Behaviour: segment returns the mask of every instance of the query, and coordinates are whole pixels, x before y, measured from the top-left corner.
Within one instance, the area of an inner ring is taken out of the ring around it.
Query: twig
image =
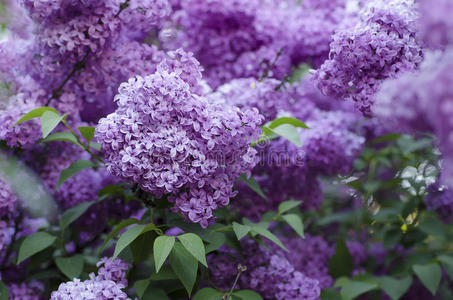
[[[241,274],[247,270],[247,267],[240,264],[238,264],[237,270],[238,268],[238,273],[233,284],[233,285],[230,290],[229,293],[224,295],[223,300],[228,300],[230,299],[233,292],[236,286]]]
[[[259,81],[261,81],[268,77],[270,71],[273,69],[283,52],[283,48],[280,48],[280,49],[277,53],[275,58],[274,59],[271,63],[272,64],[268,65],[266,69],[262,75],[258,80]]]

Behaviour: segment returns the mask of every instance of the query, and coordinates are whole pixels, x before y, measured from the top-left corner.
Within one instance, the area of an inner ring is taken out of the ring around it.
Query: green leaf
[[[91,144],[90,142],[90,147],[94,149],[95,150],[100,151],[101,149],[101,144],[93,142]]]
[[[353,260],[348,248],[347,247],[345,241],[342,239],[337,242],[335,254],[330,258],[329,265],[329,274],[334,278],[338,278],[342,276],[348,276],[352,273],[353,267]]]
[[[78,143],[77,139],[75,137],[71,132],[67,131],[63,132],[57,132],[53,134],[49,135],[45,138],[41,140],[41,142],[45,142],[62,141],[70,142],[80,147],[82,147],[82,145]]]
[[[133,224],[139,223],[140,222],[139,220],[134,218],[130,218],[130,219],[123,220],[123,221],[116,225],[106,238],[101,248],[102,249],[104,249],[105,246],[108,242],[110,240],[115,236],[123,229]]]
[[[408,276],[404,278],[399,280],[388,276],[385,276],[378,279],[382,290],[389,296],[394,300],[397,300],[401,298],[406,292],[409,288],[413,281],[412,276]]]
[[[92,201],[94,202],[87,202],[81,203],[67,210],[61,215],[59,223],[60,225],[60,230],[64,231],[67,226],[68,226],[76,220],[88,210],[96,201]]]
[[[412,268],[414,272],[426,288],[434,295],[435,295],[438,288],[441,280],[442,274],[440,266],[436,263],[431,263],[424,265],[413,265]]]
[[[26,114],[16,122],[13,126],[24,122],[32,119],[41,117],[45,112],[52,112],[58,115],[58,111],[50,107],[41,107],[31,111]]]
[[[148,300],[148,299],[157,300],[169,300],[169,298],[164,290],[160,289],[161,288],[148,287],[146,290],[144,296],[143,294],[143,299]]]
[[[240,224],[236,222],[233,222],[232,227],[233,225],[233,229],[236,235],[238,240],[240,240],[249,233],[252,228],[251,226],[245,225]]]
[[[241,290],[234,292],[233,295],[243,300],[263,300],[263,298],[257,293],[251,290]]]
[[[79,172],[83,170],[88,168],[92,168],[96,166],[94,163],[88,160],[79,160],[74,162],[70,165],[70,166],[62,171],[60,175],[56,189],[56,190],[67,180],[71,177],[75,175]]]
[[[158,273],[163,264],[170,253],[175,243],[175,237],[173,236],[159,236],[154,242],[153,250],[154,252],[154,259],[155,263],[156,273]]]
[[[150,279],[154,281],[165,280],[170,280],[177,279],[177,277],[172,270],[172,269],[164,267],[164,268],[161,269],[159,273],[151,275]]]
[[[189,296],[190,296],[196,280],[198,268],[198,262],[178,241],[174,246],[170,254],[170,261],[171,267],[176,275],[180,280],[185,288]]]
[[[78,127],[79,130],[83,137],[89,142],[93,139],[95,131],[95,127]]]
[[[425,233],[429,235],[445,238],[446,233],[445,230],[445,226],[439,219],[432,215],[425,215],[425,217],[421,220],[419,225],[418,228]]]
[[[288,201],[283,202],[279,205],[278,210],[279,214],[282,214],[294,208],[299,206],[301,203],[301,201],[290,200]]]
[[[287,215],[283,215],[282,217],[294,230],[300,237],[304,238],[304,228],[302,220],[298,215],[292,214],[285,214]]]
[[[251,188],[254,191],[260,196],[264,199],[267,200],[267,199],[259,184],[252,175],[248,178],[247,179],[246,174],[241,174],[239,178],[242,181],[247,184],[247,186]]]
[[[180,236],[179,234],[178,239],[186,249],[189,253],[190,253],[201,263],[205,266],[208,267],[206,259],[206,253],[204,244],[200,237],[193,233],[186,233],[181,235]]]
[[[286,124],[293,125],[291,126],[308,129],[310,128],[303,122],[295,118],[289,117],[283,117],[276,119],[269,124],[267,126],[272,129],[276,128],[282,125]]]
[[[265,237],[280,247],[284,250],[288,252],[290,252],[289,251],[275,235],[266,229],[263,228],[258,226],[254,226],[253,228],[252,226],[252,232],[256,232],[256,233]]]
[[[0,300],[8,300],[9,298],[10,293],[8,288],[4,282],[0,280]]]
[[[136,293],[139,299],[142,299],[144,294],[148,287],[150,283],[150,279],[142,279],[144,280],[139,280],[135,282],[133,286]]]
[[[144,225],[137,225],[129,229],[121,235],[116,245],[114,252],[113,258],[115,258],[131,243],[142,233],[146,226]]]
[[[351,300],[365,293],[374,289],[378,288],[378,284],[366,282],[349,280],[348,281],[342,284],[341,292],[340,293],[343,300]]]
[[[452,279],[453,281],[453,257],[448,255],[442,255],[437,257],[438,261],[441,262],[444,269],[447,274],[449,275],[450,279]]]
[[[74,255],[76,256],[68,257],[56,257],[55,262],[60,271],[71,280],[72,280],[79,277],[83,270],[84,264],[84,260],[83,256],[79,255]]]
[[[384,241],[384,246],[387,248],[398,243],[402,238],[403,236],[400,228],[391,228],[384,233],[384,238],[383,243]]]
[[[199,290],[192,299],[195,300],[221,300],[223,296],[223,293],[212,288],[204,288],[200,290]]]
[[[321,299],[324,300],[342,300],[341,297],[340,293],[335,289],[333,288],[326,288],[328,289],[323,289],[321,293]]]
[[[42,134],[42,138],[46,138],[58,125],[67,115],[61,116],[57,113],[51,111],[47,111],[42,114],[41,119]]]
[[[302,146],[300,138],[300,135],[296,127],[293,126],[288,124],[283,124],[275,128],[271,128],[264,126],[263,128],[263,132],[267,135],[271,134],[273,133],[285,138],[286,139],[292,143],[299,147]]]
[[[132,252],[135,264],[139,264],[142,262],[146,261],[152,255],[152,251],[150,251],[149,246],[154,244],[155,239],[159,236],[154,232],[152,231],[147,231],[146,228],[139,237],[130,244],[130,248]]]
[[[22,243],[20,247],[19,252],[17,264],[19,264],[26,259],[35,254],[49,247],[55,242],[56,238],[57,237],[53,236],[46,232],[37,232],[33,234],[26,237]]]

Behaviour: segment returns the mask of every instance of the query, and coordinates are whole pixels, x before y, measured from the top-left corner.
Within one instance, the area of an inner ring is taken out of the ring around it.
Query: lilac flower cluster
[[[8,286],[10,295],[9,294],[9,299],[14,300],[18,299],[25,300],[41,300],[43,299],[41,295],[44,289],[44,286],[40,283],[36,281],[32,281],[29,283],[12,284]]]
[[[320,288],[318,280],[305,275],[304,270],[298,270],[289,262],[283,251],[272,246],[270,251],[251,240],[245,240],[241,242],[242,252],[238,254],[236,251],[223,247],[218,254],[208,255],[208,261],[211,267],[211,280],[218,286],[227,290],[231,285],[237,272],[236,268],[239,263],[248,268],[240,277],[237,287],[243,289],[251,289],[256,291],[266,299],[278,299],[276,300],[291,299],[299,300],[306,299],[319,299],[320,293]]]
[[[127,281],[125,278],[125,271],[131,266],[117,258],[113,260],[110,258],[103,258],[96,266],[102,266],[99,270],[97,276],[93,273],[90,274],[90,279],[83,281],[76,278],[72,281],[60,284],[59,288],[51,294],[51,300],[85,300],[98,299],[102,300],[115,299],[122,300],[120,299],[129,300],[130,299],[123,290],[127,285]]]
[[[138,76],[121,85],[118,94],[115,98],[118,108],[115,112],[100,120],[95,133],[104,150],[108,171],[126,181],[136,182],[144,190],[158,197],[168,195],[170,201],[175,203],[174,210],[181,213],[193,222],[198,222],[205,228],[213,217],[212,212],[219,207],[225,206],[234,195],[233,185],[240,173],[249,173],[257,162],[256,151],[248,147],[259,136],[258,125],[263,121],[256,109],[241,111],[235,107],[226,107],[208,102],[205,97],[199,95],[201,73],[195,66],[193,57],[178,50],[177,55],[173,54],[157,66],[157,73],[144,77]]]
[[[301,8],[297,9],[290,7],[291,13],[287,22],[289,29],[292,33],[291,37],[294,41],[294,43],[291,57],[294,65],[296,65],[301,62],[309,62],[313,67],[317,67],[325,61],[328,57],[329,49],[329,45],[332,40],[332,35],[347,15],[347,9],[348,0],[323,0],[319,1],[313,0],[302,1]]]
[[[420,15],[420,30],[421,36],[426,46],[431,49],[444,49],[448,46],[453,44],[453,21],[451,17],[451,12],[453,9],[453,3],[448,0],[438,0],[434,1],[424,0],[419,1]]]
[[[302,5],[296,1],[277,1],[273,0],[259,1],[250,1],[240,0],[230,1],[208,0],[204,1],[192,0],[183,0],[178,4],[179,9],[173,14],[171,25],[161,32],[161,39],[166,47],[173,49],[182,47],[193,52],[205,68],[208,83],[215,88],[236,78],[253,77],[271,77],[280,79],[291,71],[291,65],[296,65],[302,61],[320,64],[327,56],[329,49],[330,37],[344,14],[347,1],[304,1]]]
[[[451,186],[453,175],[453,138],[450,133],[453,127],[453,77],[450,71],[453,60],[453,50],[448,49],[444,52],[428,53],[418,73],[406,73],[398,79],[386,81],[376,97],[376,106],[373,112],[389,127],[395,124],[396,119],[401,131],[410,133],[418,131],[431,132],[436,133],[438,146],[443,156],[442,171],[442,183]]]
[[[256,108],[264,116],[266,121],[270,121],[275,119],[279,111],[284,110],[288,110],[291,98],[289,94],[278,91],[277,88],[279,87],[280,81],[270,78],[259,81],[254,78],[241,78],[239,79],[235,79],[217,88],[215,92],[208,95],[209,99],[213,102],[221,103],[223,101],[241,108]]]
[[[289,262],[293,265],[295,269],[300,270],[308,277],[318,280],[320,288],[324,289],[333,286],[333,279],[328,273],[328,266],[330,257],[335,253],[334,248],[320,236],[315,236],[308,234],[306,234],[304,239],[296,238],[283,239],[290,252],[285,255]]]
[[[360,12],[357,23],[338,30],[334,35],[330,48],[329,57],[314,74],[314,79],[318,87],[324,94],[342,99],[350,99],[354,100],[358,109],[368,117],[371,113],[371,107],[374,101],[374,95],[385,78],[394,78],[404,71],[409,70],[415,70],[422,61],[422,48],[418,40],[416,23],[418,16],[413,0],[397,1],[390,1],[376,0],[369,3],[364,10]]]

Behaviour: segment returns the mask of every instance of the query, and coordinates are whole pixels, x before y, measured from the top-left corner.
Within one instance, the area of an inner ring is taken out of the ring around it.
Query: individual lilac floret
[[[97,278],[101,280],[110,280],[123,285],[127,286],[126,272],[131,266],[130,264],[126,263],[121,260],[117,258],[113,259],[104,257],[95,265],[99,268]]]
[[[193,59],[184,59],[191,56],[178,51],[174,61],[170,59],[163,61],[157,68],[157,72],[149,76],[132,78],[120,86],[119,93],[115,98],[118,108],[115,112],[100,120],[95,135],[100,142],[105,155],[108,170],[114,175],[126,181],[136,182],[144,190],[158,197],[168,195],[170,201],[175,203],[174,210],[181,213],[192,222],[199,222],[204,228],[212,218],[212,211],[228,204],[230,198],[234,196],[233,187],[235,180],[243,173],[249,173],[257,162],[256,151],[248,146],[259,137],[259,124],[263,121],[256,109],[241,111],[235,107],[230,107],[209,103],[204,97],[199,95],[199,74],[189,70],[193,69]]]
[[[314,79],[318,87],[324,94],[338,98],[354,100],[358,109],[365,115],[370,116],[375,93],[384,79],[389,78],[394,78],[400,73],[406,70],[415,70],[422,60],[421,46],[416,35],[418,13],[412,0],[396,1],[373,0],[360,14],[360,18],[355,26],[350,26],[337,31],[334,35],[328,60],[315,72]]]
[[[10,184],[3,178],[0,175],[0,217],[4,216],[13,211],[15,207],[18,200],[18,199]]]
[[[218,253],[208,256],[208,260],[210,265],[211,279],[216,286],[225,289],[229,289],[237,273],[237,266],[240,264],[247,267],[246,271],[242,273],[236,288],[243,289],[251,289],[256,291],[267,300],[275,299],[280,300],[293,299],[297,300],[310,299],[314,300],[319,299],[320,291],[318,280],[305,275],[303,270],[296,269],[285,257],[285,252],[273,245],[267,244],[270,250],[258,245],[257,243],[251,240],[242,240],[241,245],[242,249],[241,254],[234,250],[229,249],[224,246],[219,249]]]
[[[14,300],[41,300],[42,298],[41,294],[43,293],[44,287],[42,284],[36,281],[31,281],[30,283],[26,283],[14,284],[14,283],[8,286],[9,288],[9,292],[10,294],[9,299]]]
[[[60,285],[57,291],[52,292],[50,300],[92,300],[96,299],[99,300],[109,300],[113,299],[117,300],[130,299],[122,289],[126,287],[121,284],[117,284],[110,280],[97,280],[92,273],[89,280],[81,281],[77,278],[72,281],[60,284]]]
[[[451,16],[453,9],[453,2],[449,0],[422,0],[418,1],[420,9],[420,26],[421,36],[426,46],[432,49],[444,49],[448,46],[453,44],[453,19]]]

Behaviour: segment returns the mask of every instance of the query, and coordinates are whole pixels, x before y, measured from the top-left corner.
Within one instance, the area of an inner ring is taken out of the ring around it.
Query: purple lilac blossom
[[[122,84],[119,89],[119,93],[115,98],[118,108],[115,112],[100,120],[96,133],[105,154],[107,169],[114,175],[126,181],[136,182],[144,190],[153,194],[158,198],[168,194],[170,202],[174,202],[174,211],[179,212],[192,222],[198,222],[205,228],[213,218],[212,212],[219,207],[227,205],[230,198],[237,194],[233,191],[234,182],[241,173],[249,173],[257,162],[256,151],[248,146],[259,137],[258,125],[263,121],[256,109],[241,111],[235,107],[226,107],[208,102],[204,96],[200,96],[201,88],[199,83],[201,75],[192,57],[178,50],[157,66],[157,73],[144,77],[137,76]]]
[[[294,266],[287,260],[284,251],[269,244],[270,250],[268,250],[251,240],[243,240],[241,243],[242,251],[239,253],[224,246],[219,249],[219,253],[208,256],[211,274],[211,280],[219,287],[225,289],[229,289],[237,273],[237,265],[240,264],[248,268],[240,277],[237,287],[241,289],[250,289],[254,290],[264,297],[265,300],[275,299],[279,300],[290,299],[300,300],[305,299],[319,299],[320,293],[320,288],[318,280],[305,275],[303,270],[296,270]]]
[[[422,49],[416,33],[417,29],[416,23],[419,15],[412,0],[398,1],[391,1],[375,0],[370,2],[360,14],[360,17],[356,24],[339,30],[334,34],[328,59],[323,64],[313,75],[317,86],[324,94],[342,99],[349,99],[354,100],[357,108],[366,116],[370,116],[375,94],[379,88],[381,82],[387,78],[394,78],[406,70],[415,70],[422,61]]]
[[[235,79],[217,88],[216,91],[208,96],[212,102],[219,102],[224,101],[230,105],[234,105],[242,109],[245,108],[256,108],[265,117],[265,121],[271,121],[275,119],[280,110],[288,110],[288,104],[290,100],[289,94],[276,90],[281,82],[270,78],[259,81],[254,78],[242,78],[240,79]]]
[[[425,45],[426,46],[431,49],[444,49],[453,44],[453,20],[451,17],[451,13],[453,10],[453,3],[449,0],[418,0],[420,11],[420,33]]]
[[[283,239],[284,243],[290,251],[290,252],[285,255],[289,262],[293,265],[296,270],[299,270],[309,277],[318,280],[321,289],[327,288],[332,286],[334,281],[328,273],[328,266],[330,257],[334,254],[335,250],[331,245],[320,236],[314,236],[306,233],[304,239],[298,238],[289,238]]]
[[[206,1],[190,0],[180,0],[181,9],[173,14],[173,23],[170,28],[163,31],[163,36],[170,31],[174,32],[169,37],[163,37],[164,47],[173,48],[182,47],[194,53],[206,70],[205,76],[209,84],[214,88],[235,78],[255,76],[255,77],[267,76],[281,78],[290,72],[290,60],[291,48],[287,45],[290,41],[285,16],[282,9],[276,1],[248,1],[240,0],[228,1],[210,0]],[[175,26],[181,30],[170,29]],[[296,9],[300,8],[293,5],[292,8]]]
[[[440,216],[443,221],[450,224],[453,214],[453,192],[446,187],[439,184],[440,183],[436,183],[430,186],[429,186],[427,190],[428,194],[425,199],[426,206],[430,210],[436,211]]]
[[[2,217],[8,214],[14,210],[18,202],[18,199],[14,191],[9,183],[1,175],[0,177],[0,217]]]
[[[117,258],[113,259],[104,257],[95,265],[99,268],[98,272],[97,279],[102,280],[110,280],[123,285],[127,286],[126,272],[131,266],[130,264],[126,263],[121,260]]]
[[[289,30],[292,34],[292,38],[295,42],[294,43],[291,55],[292,61],[294,65],[304,62],[310,63],[314,67],[319,67],[328,56],[329,50],[329,45],[332,40],[332,36],[334,32],[346,15],[346,6],[349,0],[310,0],[308,1],[302,1],[301,8],[295,10],[293,6],[288,7],[289,12],[287,18],[289,18],[287,22]]]
[[[90,279],[83,281],[76,278],[72,281],[60,284],[59,288],[51,294],[51,300],[90,300],[94,299],[105,300],[115,299],[119,300],[124,299],[130,299],[122,289],[127,288],[127,279],[125,278],[126,272],[130,265],[115,257],[115,259],[104,257],[96,264],[99,268],[97,276],[93,273],[90,274]]]
[[[44,289],[44,285],[36,281],[32,281],[29,283],[20,283],[16,284],[14,283],[9,285],[9,294],[10,292],[9,299],[12,300],[43,300],[43,297],[41,295]]]
[[[77,278],[72,281],[60,284],[60,285],[57,291],[52,292],[50,300],[95,300],[93,299],[102,300],[109,300],[113,299],[118,300],[131,300],[122,289],[126,287],[121,284],[117,284],[110,280],[98,280],[90,274],[90,280],[81,281]]]

